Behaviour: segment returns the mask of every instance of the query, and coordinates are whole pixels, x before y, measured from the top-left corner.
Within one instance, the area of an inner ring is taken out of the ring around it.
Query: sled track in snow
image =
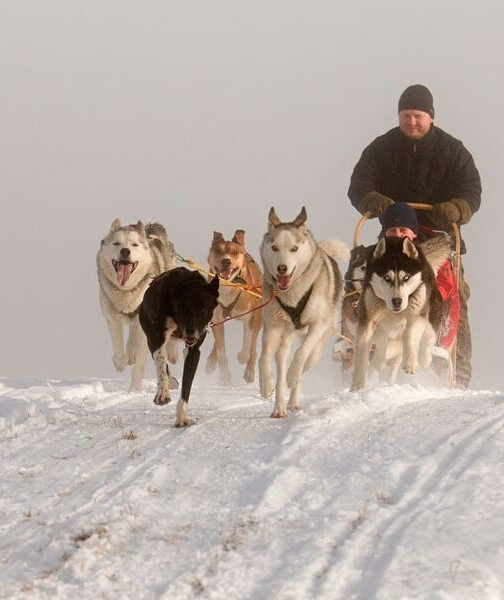
[[[389,494],[394,500],[368,516],[362,515],[362,521],[349,528],[345,535],[332,541],[332,546],[337,549],[344,549],[344,553],[337,550],[334,557],[334,568],[327,568],[309,597],[354,598],[374,598],[380,588],[380,583],[405,533],[420,516],[430,512],[435,515],[439,494],[449,494],[463,475],[477,459],[489,439],[504,431],[504,408],[500,407],[499,412],[477,420],[465,429],[448,435],[426,462],[420,465],[409,466],[399,486]],[[356,578],[342,578],[340,573],[353,571],[358,564]],[[379,548],[387,548],[386,552],[381,552]]]

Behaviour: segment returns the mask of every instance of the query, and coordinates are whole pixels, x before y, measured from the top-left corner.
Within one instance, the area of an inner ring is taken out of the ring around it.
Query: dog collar
[[[127,313],[122,311],[118,311],[121,312],[119,313],[129,318],[133,318],[139,314],[140,310],[141,302],[134,311]]]

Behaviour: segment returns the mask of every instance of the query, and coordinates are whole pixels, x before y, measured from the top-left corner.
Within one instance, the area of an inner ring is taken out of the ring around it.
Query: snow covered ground
[[[173,427],[175,402],[163,408],[153,405],[154,381],[148,378],[144,394],[126,393],[124,380],[87,380],[63,381],[2,378],[0,384],[1,487],[0,492],[0,598],[271,599],[495,599],[504,597],[504,396],[500,392],[439,389],[408,385],[385,386],[357,394],[348,392],[303,394],[301,411],[281,421],[269,418],[273,403],[259,398],[255,384],[225,388],[195,383],[189,411],[197,424],[182,431]]]

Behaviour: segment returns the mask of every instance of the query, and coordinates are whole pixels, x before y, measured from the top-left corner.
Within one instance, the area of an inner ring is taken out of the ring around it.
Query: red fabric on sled
[[[456,283],[455,273],[449,259],[439,269],[436,279],[436,283],[444,303],[444,314],[439,343],[444,348],[449,348],[455,339],[456,334],[460,317],[460,301]]]

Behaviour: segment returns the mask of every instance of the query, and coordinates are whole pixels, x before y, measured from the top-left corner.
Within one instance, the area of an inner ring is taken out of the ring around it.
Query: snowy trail
[[[175,402],[161,409],[153,404],[154,381],[147,381],[148,392],[134,395],[121,390],[121,381],[18,381],[0,380],[0,435],[3,463],[0,502],[0,597],[68,598],[73,597],[282,599],[313,598],[504,598],[504,556],[502,507],[504,500],[504,402],[501,393],[440,390],[401,385],[378,388],[358,395],[347,392],[303,398],[301,411],[282,420],[268,418],[273,404],[258,397],[255,385],[230,388],[195,387],[190,410],[197,423],[184,431],[173,428]]]

